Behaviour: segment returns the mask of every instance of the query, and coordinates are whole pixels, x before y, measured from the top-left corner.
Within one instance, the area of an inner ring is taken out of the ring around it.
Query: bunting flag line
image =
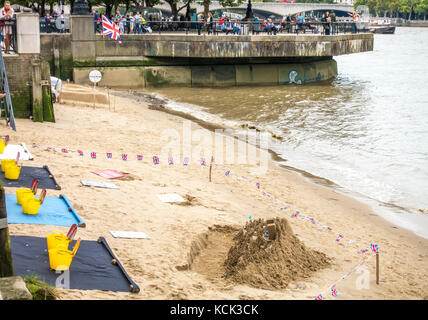
[[[336,290],[336,285],[334,284],[331,288],[332,296],[337,297],[338,295],[337,288]]]
[[[352,274],[356,271],[363,265],[369,261],[373,255],[370,256],[360,262],[344,275],[342,276],[330,285],[314,299],[317,300],[321,300],[316,298],[320,296],[322,297],[322,294],[326,293],[327,291],[331,291],[333,297],[334,295],[334,297],[338,296],[337,288],[336,287],[338,282],[343,281]]]
[[[376,244],[370,244],[370,246],[372,250],[373,253],[378,253],[379,251],[378,245]]]

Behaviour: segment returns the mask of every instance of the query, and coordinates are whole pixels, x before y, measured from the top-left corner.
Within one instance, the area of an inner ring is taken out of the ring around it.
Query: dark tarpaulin
[[[14,187],[18,188],[21,187],[31,188],[31,184],[34,178],[35,179],[39,180],[39,184],[38,188],[55,189],[60,190],[61,188],[57,183],[54,177],[47,166],[41,168],[35,167],[23,166],[20,173],[19,179],[15,180],[10,180],[6,179],[3,172],[0,173],[0,179],[2,180],[5,187]]]
[[[105,246],[97,241],[90,241],[82,240],[79,248],[70,266],[69,273],[69,281],[70,285],[69,289],[90,290],[102,290],[130,292],[130,283],[126,278],[117,265],[111,264],[112,258]],[[49,257],[47,249],[47,242],[46,238],[42,238],[25,236],[11,236],[10,238],[15,275],[24,277],[31,274],[35,274],[39,276],[41,280],[55,287],[59,275],[63,280],[65,277],[55,271],[50,269],[49,264]],[[73,249],[75,241],[70,244],[69,249]],[[64,285],[64,280],[59,286]]]

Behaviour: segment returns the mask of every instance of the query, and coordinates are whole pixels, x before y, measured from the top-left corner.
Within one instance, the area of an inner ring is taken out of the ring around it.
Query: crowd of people
[[[113,22],[118,26],[121,34],[135,34],[150,33],[152,32],[151,28],[148,24],[143,14],[140,12],[129,13],[122,15],[119,10],[116,10],[114,15],[112,18]],[[102,33],[102,17],[97,10],[93,10],[92,14],[94,18],[94,31],[97,33]],[[148,20],[152,21],[156,19],[151,15],[149,15]]]

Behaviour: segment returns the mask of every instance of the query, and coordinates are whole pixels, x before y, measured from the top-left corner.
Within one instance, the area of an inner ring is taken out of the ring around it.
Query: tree
[[[173,20],[176,21],[178,20],[178,13],[183,9],[188,6],[189,3],[193,2],[193,0],[187,0],[183,6],[179,7],[178,8],[178,4],[180,0],[165,0],[165,2],[169,4],[171,8],[171,12],[173,16]]]
[[[424,19],[425,21],[428,14],[428,0],[420,0],[416,5],[414,9],[415,13],[424,17]]]

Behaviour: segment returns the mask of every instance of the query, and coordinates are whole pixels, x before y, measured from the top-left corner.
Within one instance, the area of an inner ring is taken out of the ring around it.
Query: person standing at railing
[[[327,20],[326,14],[323,13],[321,19],[322,25],[323,23],[324,33],[325,35],[329,35],[330,31],[330,24]]]
[[[233,34],[239,34],[241,29],[241,25],[239,20],[234,20],[233,29]]]
[[[5,46],[5,54],[9,54],[10,49],[11,45],[12,27],[11,25],[6,25],[6,21],[12,19],[14,12],[13,8],[11,6],[9,1],[5,1],[4,6],[0,11],[0,19],[5,20],[5,21],[0,21],[0,25],[2,25],[2,30],[1,32],[4,40]]]
[[[331,21],[331,28],[330,32],[332,36],[333,35],[337,32],[335,32],[336,20],[336,16],[333,10],[330,15]]]
[[[352,33],[355,34],[357,30],[356,26],[356,22],[357,23],[359,18],[359,14],[358,13],[354,11],[353,14],[347,13],[353,18],[352,27]]]
[[[93,17],[94,21],[94,33],[97,33],[98,29],[98,25],[99,15],[97,11],[97,10],[94,9],[92,12]]]
[[[137,12],[134,17],[134,34],[141,34],[141,17],[140,12]]]
[[[201,13],[199,13],[196,17],[196,19],[198,35],[201,35],[201,31],[203,23],[204,17],[205,16]]]
[[[208,12],[207,23],[207,30],[208,34],[214,33],[213,32],[213,17],[211,13],[212,12]]]

